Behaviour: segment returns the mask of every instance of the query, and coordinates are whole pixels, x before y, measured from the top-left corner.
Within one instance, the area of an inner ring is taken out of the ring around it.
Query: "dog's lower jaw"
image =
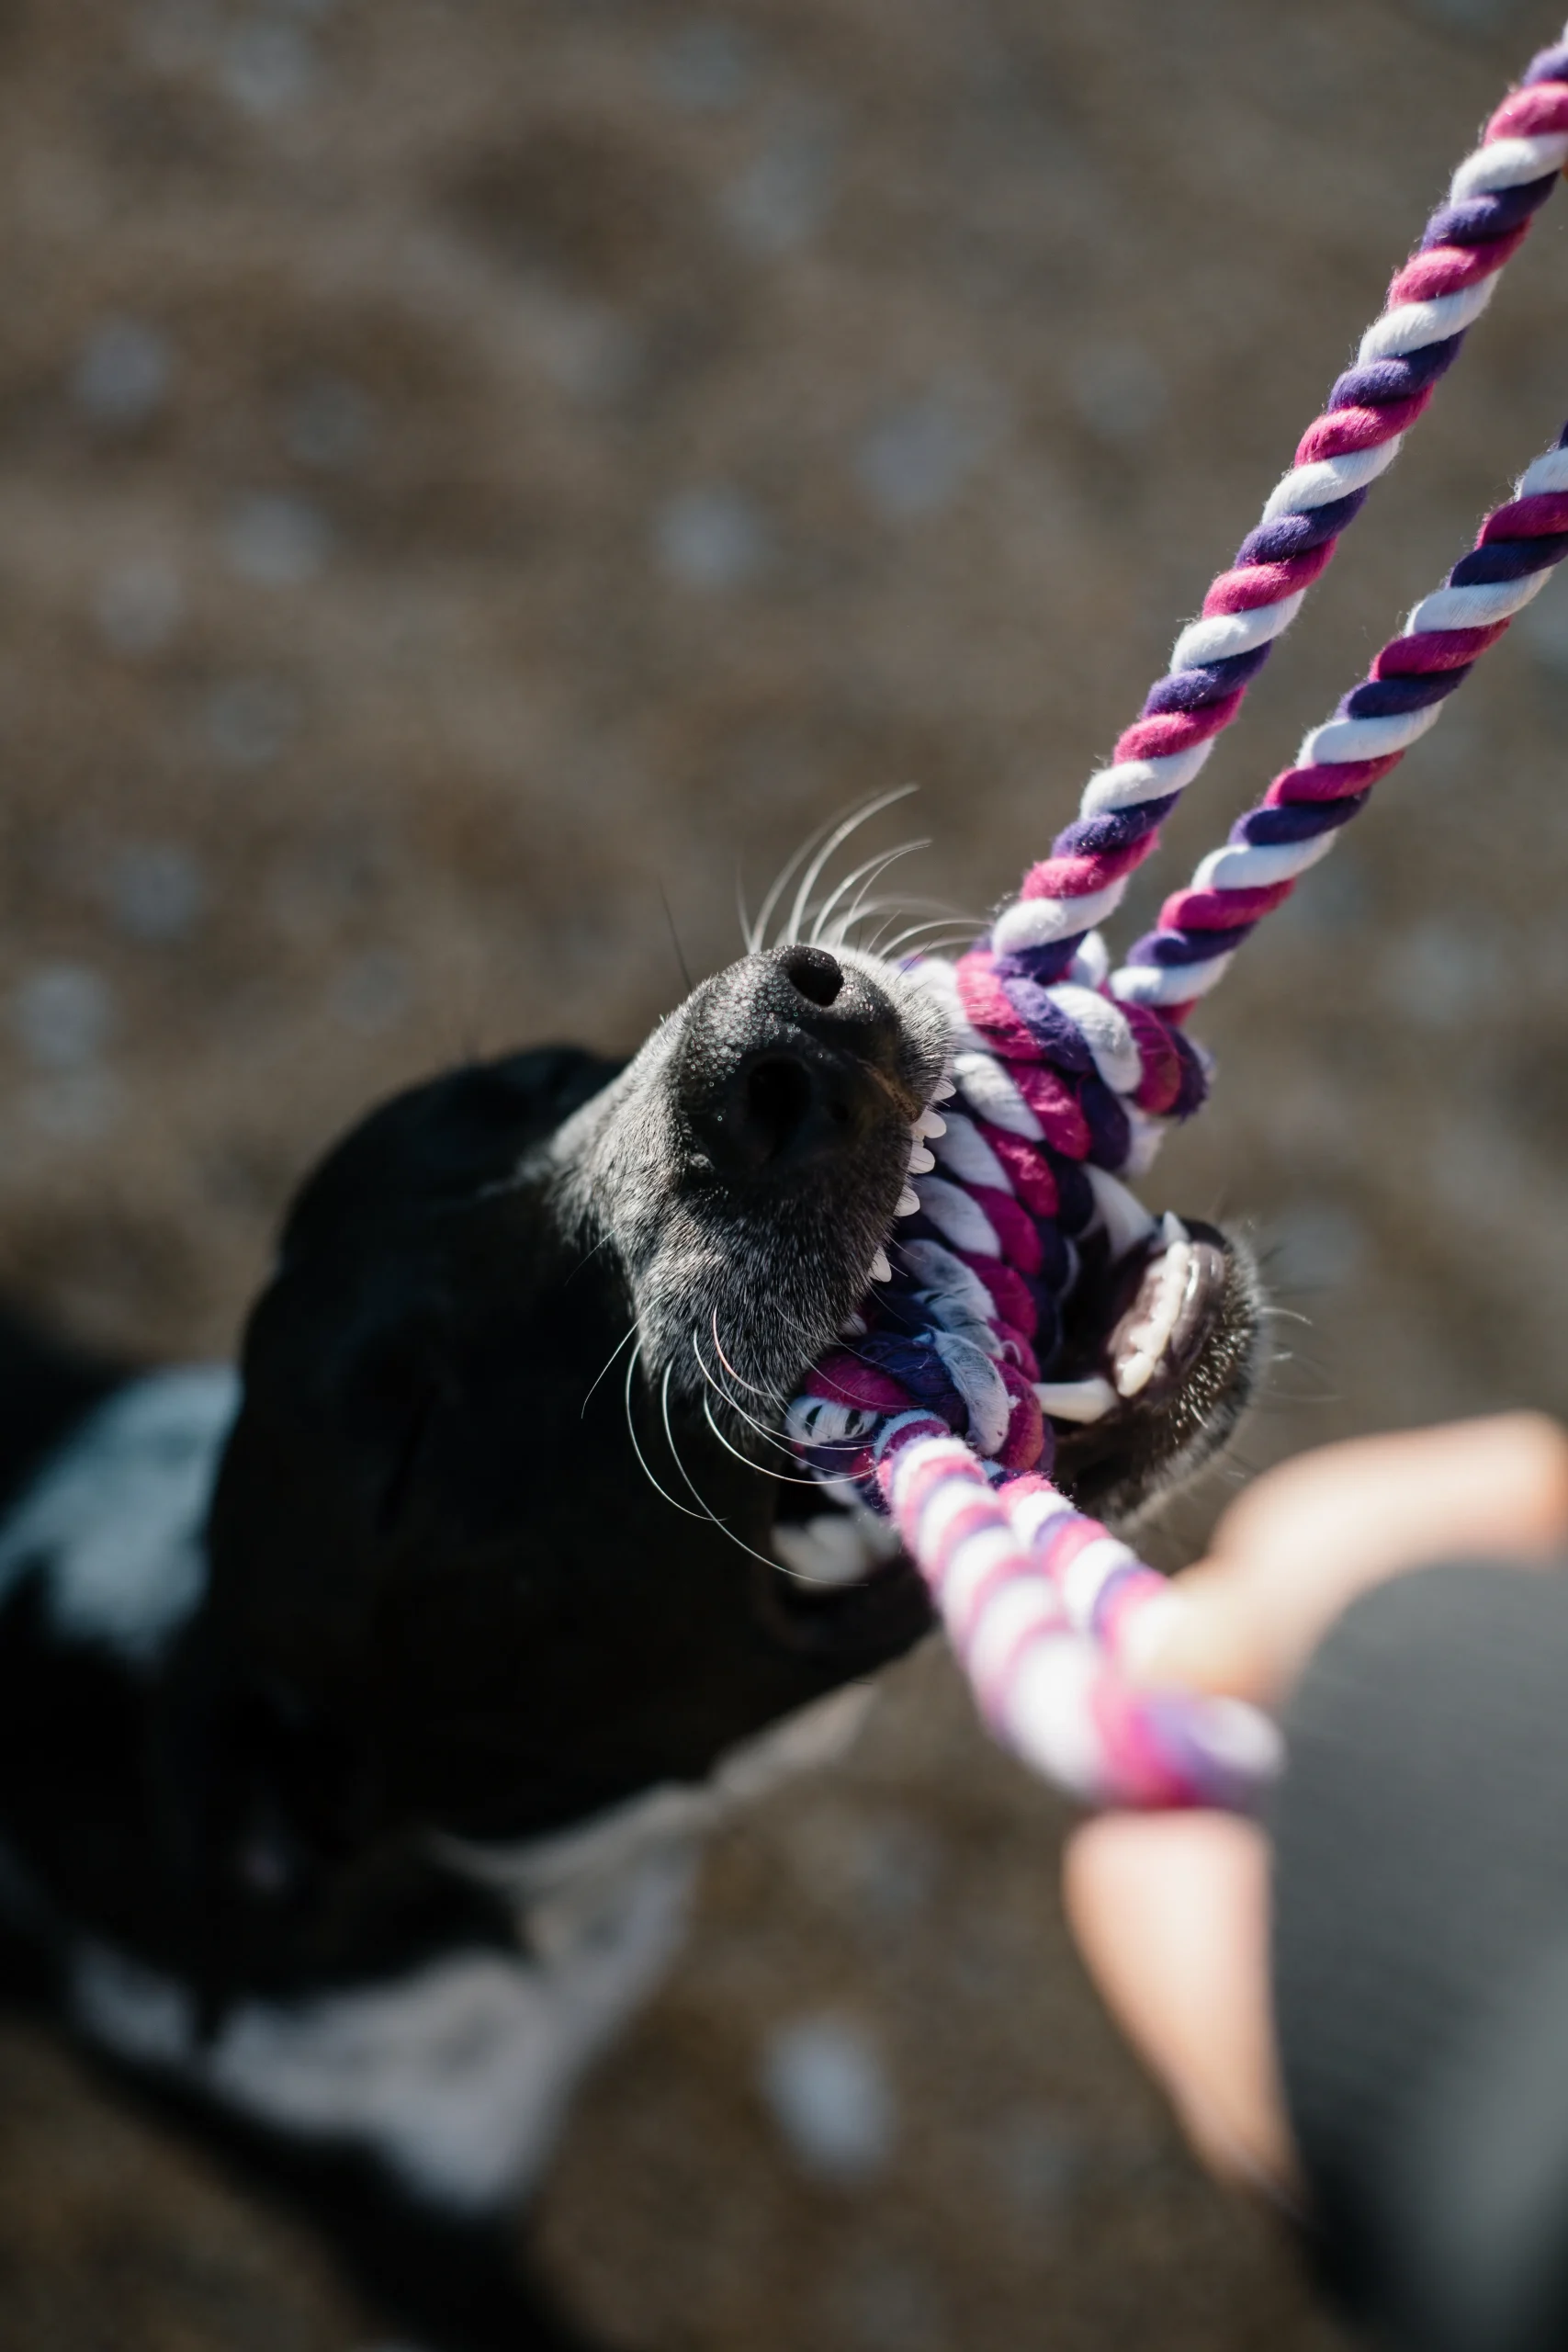
[[[1097,1320],[1075,1334],[1078,1356],[1069,1375],[1099,1379],[1106,1407],[1092,1421],[1057,1425],[1055,1479],[1083,1510],[1129,1532],[1195,1477],[1225,1449],[1256,1394],[1266,1369],[1263,1294],[1255,1259],[1246,1241],[1191,1220],[1175,1227],[1194,1258],[1192,1309],[1184,1318],[1179,1302],[1159,1302],[1157,1256],[1141,1283],[1141,1253],[1133,1256],[1120,1278],[1103,1277]],[[1160,1341],[1156,1359],[1146,1365],[1137,1351],[1153,1328]]]

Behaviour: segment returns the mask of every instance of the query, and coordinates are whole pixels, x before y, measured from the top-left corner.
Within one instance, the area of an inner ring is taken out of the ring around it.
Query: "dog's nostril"
[[[762,1165],[778,1158],[806,1120],[812,1107],[813,1087],[809,1074],[798,1061],[782,1058],[757,1063],[747,1076],[745,1091],[745,1128],[753,1143],[756,1159]]]
[[[814,1005],[826,1008],[835,1001],[843,985],[844,973],[837,959],[826,950],[810,945],[799,945],[789,950],[783,960],[783,969],[797,992]]]

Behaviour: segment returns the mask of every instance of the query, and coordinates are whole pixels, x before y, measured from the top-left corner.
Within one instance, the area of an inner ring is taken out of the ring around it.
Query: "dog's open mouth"
[[[1230,1252],[1222,1237],[1211,1227],[1187,1224],[1169,1212],[1144,1244],[1084,1283],[1067,1340],[1061,1377],[1040,1385],[1041,1401],[1055,1421],[1079,1428],[1168,1409],[1183,1388],[1223,1319],[1230,1278]]]
[[[917,1574],[856,1488],[865,1442],[884,1414],[919,1408],[1013,1471],[1037,1464],[1092,1515],[1124,1521],[1194,1469],[1228,1438],[1250,1391],[1259,1317],[1248,1253],[1212,1227],[1155,1218],[1106,1168],[1049,1152],[1038,1171],[1017,1156],[1037,1116],[1018,1091],[986,1093],[986,1057],[953,1047],[957,1018],[903,968],[816,936],[755,951],[694,992],[671,1045],[647,1047],[657,1117],[649,1119],[631,1065],[612,1104],[640,1115],[601,1123],[604,1162],[620,1189],[643,1203],[641,1226],[623,1239],[645,1376],[654,1376],[668,1431],[671,1407],[701,1413],[718,1445],[776,1473],[761,1599],[773,1632],[840,1656],[881,1645],[874,1626],[928,1603]],[[753,1400],[779,1398],[782,1426],[766,1428]],[[756,1458],[756,1439],[784,1451],[789,1468]],[[1049,1426],[1044,1451],[1031,1384]]]
[[[1123,1521],[1200,1467],[1229,1437],[1256,1385],[1261,1329],[1258,1282],[1249,1251],[1210,1225],[1168,1214],[1144,1240],[1113,1262],[1086,1265],[1077,1289],[1058,1364],[1037,1392],[1056,1432],[1055,1478],[1086,1510]]]
[[[1168,1214],[1114,1258],[1105,1234],[1086,1250],[1063,1345],[1037,1393],[1054,1428],[1055,1480],[1088,1512],[1125,1523],[1200,1467],[1227,1440],[1253,1389],[1259,1345],[1259,1304],[1255,1272],[1247,1248],[1206,1224]],[[909,1610],[919,1580],[891,1529],[866,1510],[837,1508],[807,1488],[784,1486],[772,1543],[779,1571],[764,1577],[761,1601],[770,1629],[796,1647],[834,1648],[874,1637],[886,1621]]]

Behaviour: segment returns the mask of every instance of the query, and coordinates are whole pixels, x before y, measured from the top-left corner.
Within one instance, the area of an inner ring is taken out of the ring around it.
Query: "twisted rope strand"
[[[1147,1806],[1196,1802],[1247,1810],[1279,1766],[1279,1738],[1266,1720],[1240,1702],[1138,1691],[1124,1673],[1129,1641],[1165,1592],[1164,1580],[1038,1476],[1015,1477],[992,1493],[984,1469],[957,1441],[916,1432],[888,1484],[901,1536],[929,1575],[944,1624],[988,1726],[1022,1758],[1087,1800]],[[1179,1020],[1224,971],[1244,938],[1333,842],[1339,827],[1365,805],[1371,786],[1440,716],[1443,704],[1568,555],[1568,424],[1551,448],[1527,469],[1510,499],[1486,516],[1472,549],[1415,609],[1326,725],[1309,734],[1297,759],[1165,910],[1162,923],[1110,984],[1118,994],[1159,1002],[1168,1020]]]
[[[1431,216],[1416,254],[1393,277],[1383,312],[1362,337],[1354,367],[1339,379],[1231,566],[1213,582],[1199,616],[1177,637],[1168,673],[1152,686],[1140,718],[1118,739],[1111,762],[1085,786],[1078,819],[1055,838],[1051,855],[1026,875],[1019,897],[996,918],[989,942],[1009,978],[1057,978],[1080,939],[1116,909],[1131,875],[1156,845],[1159,826],[1208,759],[1214,740],[1237,716],[1248,684],[1333,557],[1337,542],[1425,409],[1568,159],[1568,34],[1539,55],[1486,125],[1480,146],[1454,173],[1446,200]]]
[[[1269,793],[1114,978],[1095,924],[1111,910],[1310,583],[1445,369],[1568,157],[1568,32],[1495,114],[1360,347],[1232,567],[1216,582],[1111,765],[1089,781],[1079,815],[988,935],[955,963],[916,956],[908,967],[942,1001],[952,1034],[951,1074],[917,1125],[896,1241],[878,1260],[856,1338],[812,1368],[784,1425],[800,1461],[836,1498],[888,1514],[924,1574],[987,1724],[1029,1762],[1096,1803],[1248,1804],[1277,1766],[1279,1739],[1266,1720],[1240,1702],[1139,1690],[1126,1665],[1165,1582],[1050,1484],[1055,1419],[1090,1419],[1111,1398],[1103,1382],[1058,1378],[1066,1307],[1089,1270],[1104,1272],[1135,1247],[1163,1241],[1160,1281],[1180,1284],[1191,1247],[1176,1219],[1163,1232],[1120,1179],[1146,1171],[1166,1129],[1204,1101],[1207,1067],[1179,1023],[1264,911],[1280,900],[1568,548],[1568,432],[1482,528],[1481,539]]]
[[[1130,1627],[1167,1592],[1166,1583],[1102,1527],[1082,1517],[1042,1477],[1017,1478],[995,1493],[970,1450],[931,1417],[917,1416],[886,1432],[882,1442],[887,1497],[904,1544],[920,1562],[954,1650],[992,1734],[1034,1768],[1085,1802],[1153,1807],[1198,1803],[1245,1811],[1274,1775],[1280,1753],[1277,1733],[1263,1714],[1240,1702],[1140,1691],[1121,1669]]]
[[[1260,802],[1233,825],[1228,842],[1201,860],[1189,888],[1167,899],[1156,928],[1136,942],[1110,985],[1118,998],[1160,1007],[1168,1020],[1180,1021],[1217,982],[1256,925],[1291,895],[1299,877],[1331,850],[1339,829],[1363,808],[1372,787],[1437,721],[1447,700],[1568,554],[1568,430],[1524,472],[1510,499],[1487,514],[1472,548],[1450,570],[1442,586],[1416,606],[1401,633],[1382,647],[1363,681],[1341,700],[1331,720],[1307,733],[1293,765],[1276,777]]]

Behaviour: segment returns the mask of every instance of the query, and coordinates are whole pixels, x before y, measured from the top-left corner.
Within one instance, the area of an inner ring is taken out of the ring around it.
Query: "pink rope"
[[[816,1365],[788,1417],[797,1453],[830,1488],[888,1513],[925,1577],[987,1724],[1027,1760],[1086,1800],[1121,1804],[1251,1804],[1279,1762],[1273,1726],[1243,1702],[1140,1690],[1126,1664],[1164,1582],[1050,1484],[1053,1409],[1070,1401],[1050,1376],[1084,1253],[1116,1256],[1152,1234],[1153,1222],[1119,1179],[1146,1171],[1166,1126],[1203,1101],[1206,1070],[1179,1023],[1260,916],[1280,901],[1568,548],[1568,436],[1537,463],[1433,597],[1213,857],[1111,983],[1098,931],[1256,673],[1459,347],[1568,159],[1568,33],[1494,115],[1359,348],[1230,569],[1219,576],[1111,765],[1089,780],[1079,814],[979,945],[954,967],[931,958],[911,967],[943,1001],[953,1035],[952,1076],[918,1125],[903,1223],[863,1310],[863,1335]]]

